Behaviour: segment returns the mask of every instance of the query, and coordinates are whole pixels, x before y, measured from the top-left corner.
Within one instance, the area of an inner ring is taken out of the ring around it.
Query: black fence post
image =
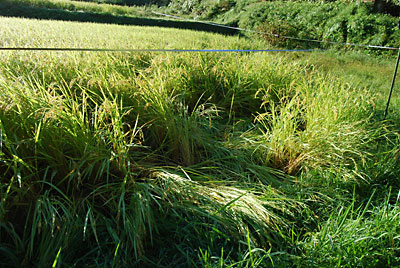
[[[385,120],[388,113],[388,110],[391,98],[392,95],[395,82],[398,68],[400,57],[400,48],[399,46],[398,53],[396,64],[392,81],[391,87],[388,98],[385,110],[384,116],[384,120]],[[400,18],[399,16],[398,28],[400,29]]]

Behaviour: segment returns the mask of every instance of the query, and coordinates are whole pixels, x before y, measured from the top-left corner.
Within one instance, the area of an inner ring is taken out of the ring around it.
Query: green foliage
[[[336,1],[332,2],[314,1],[309,2],[297,1],[214,1],[194,1],[172,2],[166,9],[169,13],[188,14],[201,18],[215,21],[219,23],[268,33],[260,36],[271,44],[289,48],[302,47],[312,47],[331,48],[331,44],[290,40],[283,38],[277,38],[273,35],[278,34],[279,25],[281,29],[280,35],[293,37],[297,38],[369,45],[398,47],[399,33],[397,29],[397,17],[375,12],[372,3]],[[343,48],[342,44],[334,47]],[[373,52],[378,53],[379,51],[369,49]],[[350,47],[356,49],[358,47]]]
[[[276,31],[277,25],[281,24],[284,29],[283,33],[293,37],[307,39],[360,44],[365,45],[390,46],[397,47],[398,34],[397,25],[397,19],[393,17],[385,15],[372,13],[372,7],[366,4],[352,3],[308,3],[301,2],[289,3],[272,2],[268,3],[260,3],[251,5],[239,15],[238,26],[245,28],[254,28],[271,34],[271,29]],[[309,42],[298,42],[293,41],[280,44],[289,47],[314,47],[319,46],[324,48],[333,46],[329,44]]]

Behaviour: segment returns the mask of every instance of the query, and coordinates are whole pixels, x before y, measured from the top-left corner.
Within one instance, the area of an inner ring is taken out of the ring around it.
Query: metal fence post
[[[388,113],[388,110],[392,94],[396,78],[396,76],[398,68],[400,57],[400,48],[399,46],[398,53],[396,64],[392,81],[391,87],[388,98],[385,110],[384,116],[384,120],[385,120]],[[400,30],[400,16],[399,19],[398,27]]]

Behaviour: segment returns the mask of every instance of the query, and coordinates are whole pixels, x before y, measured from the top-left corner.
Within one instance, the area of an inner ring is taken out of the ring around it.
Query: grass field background
[[[2,51],[0,55],[0,194],[0,254],[3,267],[130,267],[289,267],[387,267],[399,265],[399,140],[398,93],[394,96],[388,120],[381,121],[394,59],[381,56],[373,58],[355,53],[318,52],[285,54],[281,53],[148,53],[18,52]],[[1,17],[0,46],[49,47],[258,49],[268,47],[263,41],[185,30],[10,18]]]

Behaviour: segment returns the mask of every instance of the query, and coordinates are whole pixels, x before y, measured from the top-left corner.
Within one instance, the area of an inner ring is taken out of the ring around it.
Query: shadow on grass
[[[161,19],[132,17],[128,16],[124,16],[76,11],[70,11],[58,9],[52,9],[41,7],[29,6],[14,4],[7,1],[0,3],[0,16],[19,17],[41,19],[87,22],[103,23],[123,25],[152,26],[174,28],[211,32],[229,35],[238,34],[238,31],[215,26],[195,22],[183,21],[174,21]]]

